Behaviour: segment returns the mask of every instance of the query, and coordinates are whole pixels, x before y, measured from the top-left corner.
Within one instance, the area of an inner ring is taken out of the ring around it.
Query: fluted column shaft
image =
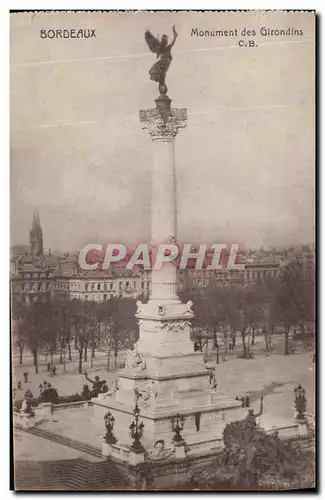
[[[153,145],[153,162],[151,172],[151,242],[153,249],[153,263],[155,264],[159,245],[168,244],[176,244],[177,213],[176,202],[176,188],[174,142],[179,128],[184,128],[186,124],[186,110],[170,108],[171,99],[167,98],[163,99],[157,98],[156,103],[156,109],[140,111],[140,118],[144,128],[148,129]],[[177,276],[176,258],[173,262],[164,262],[158,270],[153,266],[152,275],[151,300],[156,301],[167,300],[178,300],[176,292]]]

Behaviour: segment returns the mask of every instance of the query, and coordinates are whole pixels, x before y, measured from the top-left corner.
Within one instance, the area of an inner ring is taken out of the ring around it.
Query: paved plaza
[[[221,393],[227,393],[234,397],[249,394],[253,408],[259,407],[260,394],[264,394],[264,413],[279,414],[284,418],[291,418],[293,411],[294,389],[299,382],[303,385],[307,393],[308,413],[314,413],[314,365],[311,352],[304,352],[298,345],[297,352],[287,356],[283,355],[284,335],[277,335],[272,339],[272,350],[269,356],[265,356],[263,336],[258,336],[255,341],[255,345],[250,348],[255,357],[251,359],[243,359],[239,357],[242,348],[239,337],[237,341],[236,351],[228,354],[227,360],[224,362],[222,345],[220,351],[220,364],[215,364],[215,352],[208,357],[215,366],[217,379],[219,384],[218,388]],[[26,390],[30,389],[35,396],[39,395],[39,384],[47,380],[58,390],[60,396],[66,396],[81,392],[84,384],[92,385],[85,379],[84,374],[78,374],[77,353],[73,353],[73,361],[67,362],[65,371],[58,361],[58,355],[55,360],[57,371],[55,376],[50,376],[47,369],[44,355],[40,358],[39,373],[35,374],[31,356],[24,356],[23,365],[19,365],[17,357],[13,359],[13,383],[22,382],[22,389],[16,393],[18,398],[22,398]],[[114,369],[114,362],[112,358],[110,365],[112,371],[107,371],[107,354],[98,352],[92,363],[88,361],[83,363],[83,370],[89,372],[91,377],[97,375],[110,385],[118,374],[118,368]],[[117,367],[123,366],[126,353],[122,352],[117,361]],[[29,383],[24,383],[23,374],[27,370]]]
[[[294,389],[300,382],[306,390],[308,413],[314,413],[314,366],[311,353],[290,354],[290,364],[287,357],[282,354],[258,355],[253,359],[249,360],[233,357],[221,363],[216,366],[216,375],[219,382],[219,392],[227,393],[233,397],[249,394],[251,399],[251,406],[258,412],[260,403],[260,395],[264,395],[264,411],[259,423],[266,428],[274,426],[288,425],[293,422],[294,414]],[[104,427],[101,432],[92,424],[93,407],[63,410],[54,413],[47,422],[41,423],[40,428],[100,448]],[[22,433],[15,433],[16,449],[19,456],[35,460],[46,460],[53,459],[53,454],[59,458],[65,457],[67,452],[72,457],[81,456],[79,452],[35,436],[27,436]],[[55,379],[55,385],[61,394],[67,394],[79,391],[85,381],[84,376],[75,374],[57,375]],[[116,372],[106,372],[102,370],[96,373],[110,381],[116,376]],[[37,383],[45,375],[41,373],[38,377],[33,375],[30,385],[31,389],[36,391]],[[30,446],[29,441],[37,439],[41,446]]]
[[[39,386],[45,380],[53,385],[57,389],[60,396],[66,396],[77,393],[81,393],[84,384],[92,385],[86,380],[84,375],[78,373],[78,367],[77,354],[73,352],[73,360],[66,363],[65,371],[63,365],[59,364],[59,357],[55,355],[54,360],[56,367],[56,375],[52,376],[48,373],[44,355],[40,357],[38,374],[35,373],[35,369],[32,364],[32,356],[25,356],[23,360],[23,365],[19,365],[17,357],[13,359],[13,384],[16,385],[19,380],[22,385],[22,389],[17,391],[17,397],[22,399],[26,390],[30,389],[35,396],[39,396]],[[109,385],[116,376],[116,370],[107,372],[107,355],[104,353],[96,353],[96,357],[92,363],[89,361],[83,363],[83,370],[89,372],[90,376],[97,375],[106,380]],[[125,355],[120,355],[118,360],[117,367],[121,366]],[[28,382],[24,383],[23,373],[28,372]],[[113,370],[115,360],[111,359],[111,367]]]

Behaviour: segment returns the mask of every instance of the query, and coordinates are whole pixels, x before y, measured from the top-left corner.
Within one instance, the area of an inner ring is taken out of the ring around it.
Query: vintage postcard
[[[178,491],[284,491],[316,488],[315,435],[316,320],[315,316],[315,76],[316,15],[314,11],[106,11],[79,12],[32,11],[10,13],[11,169],[11,291],[13,488],[18,491]]]

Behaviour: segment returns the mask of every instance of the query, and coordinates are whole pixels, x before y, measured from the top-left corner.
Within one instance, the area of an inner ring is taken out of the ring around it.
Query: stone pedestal
[[[104,441],[102,443],[102,454],[104,457],[108,457],[112,454],[111,447],[109,444]]]
[[[308,432],[308,422],[307,418],[302,418],[298,419],[297,417],[296,421],[298,428],[298,434],[301,436],[307,436]]]
[[[181,442],[176,444],[175,447],[175,458],[178,459],[185,459],[186,455],[186,442],[184,441]]]
[[[156,446],[172,446],[174,434],[172,422],[172,418],[181,418],[183,422],[182,436],[187,443],[197,444],[220,440],[226,422],[242,417],[241,403],[221,396],[211,391],[209,371],[205,367],[202,352],[195,352],[191,338],[192,303],[182,304],[177,295],[177,270],[175,262],[163,262],[161,266],[153,266],[151,296],[147,304],[139,302],[136,316],[139,322],[139,340],[133,354],[128,358],[126,368],[119,373],[118,382],[118,389],[113,396],[103,395],[94,400],[95,421],[103,425],[104,414],[109,410],[115,416],[114,433],[118,443],[111,448],[120,447],[119,460],[122,454],[129,463],[135,463],[130,454],[125,452],[132,444],[129,427],[134,418],[133,411],[137,401],[140,411],[140,420],[144,425],[141,441],[147,452],[155,452]],[[170,252],[177,252],[176,239],[176,194],[174,143],[178,130],[186,127],[187,109],[171,109],[171,101],[168,96],[160,96],[156,101],[156,108],[140,111],[140,121],[149,132],[153,148],[153,165],[151,175],[151,239],[154,258],[162,258],[161,245],[165,245]],[[179,445],[174,449],[177,456],[185,457],[185,447]],[[210,447],[207,443],[204,448]]]
[[[52,414],[52,403],[42,403],[40,406],[40,407],[43,411],[44,415],[47,416]]]

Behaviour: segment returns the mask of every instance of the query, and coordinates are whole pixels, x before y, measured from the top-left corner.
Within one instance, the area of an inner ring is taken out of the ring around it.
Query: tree
[[[110,332],[111,339],[113,344],[114,359],[115,368],[118,354],[121,349],[132,349],[135,342],[138,336],[137,331],[137,321],[135,317],[136,308],[135,307],[135,301],[132,299],[126,299],[118,298],[115,303],[113,311]]]
[[[216,360],[219,364],[219,346],[217,336],[217,327],[218,325],[216,317],[215,296],[215,290],[212,285],[205,289],[200,288],[193,285],[193,287],[189,287],[186,292],[186,300],[192,300],[194,305],[193,310],[194,314],[193,329],[200,333],[200,341],[204,340],[206,349],[205,356],[207,359],[208,355],[208,343],[211,336],[214,340],[216,348]],[[185,294],[184,292],[182,298],[184,298]]]
[[[24,310],[23,329],[23,333],[26,344],[31,350],[33,357],[33,361],[35,368],[35,372],[38,373],[38,356],[39,350],[45,345],[45,333],[47,321],[48,307],[46,303],[38,302],[33,302]]]
[[[214,306],[216,309],[216,319],[223,333],[224,341],[224,358],[225,360],[228,353],[228,343],[229,333],[231,333],[233,346],[235,345],[236,331],[238,327],[239,319],[238,309],[239,291],[234,285],[227,285],[229,286],[215,288],[214,293]]]
[[[88,341],[88,322],[89,318],[88,311],[89,306],[88,303],[76,299],[71,300],[71,310],[72,322],[74,333],[75,348],[78,352],[78,368],[80,375],[83,370],[83,357],[85,346]]]
[[[276,317],[283,322],[285,329],[285,355],[289,354],[289,332],[291,327],[300,326],[304,338],[306,323],[314,322],[314,265],[310,266],[305,262],[300,259],[296,258],[283,267],[279,276],[277,293],[274,308]]]
[[[25,345],[24,330],[24,319],[26,304],[16,299],[13,299],[11,304],[12,308],[12,342],[13,346],[19,350],[19,364],[22,365],[23,359],[23,353]]]
[[[87,318],[87,328],[88,334],[86,338],[85,347],[85,352],[84,361],[87,361],[87,350],[89,346],[91,350],[90,358],[91,368],[93,365],[93,360],[95,356],[95,350],[98,345],[101,325],[101,320],[99,314],[99,309],[100,305],[95,302],[90,302],[89,304]]]
[[[193,328],[205,332],[206,341],[212,337],[216,351],[216,362],[219,363],[220,359],[220,348],[218,338],[218,332],[222,330],[224,338],[224,352],[226,357],[228,346],[228,332],[231,331],[233,338],[233,345],[235,342],[236,330],[238,326],[238,300],[239,296],[236,287],[231,285],[227,286],[219,286],[218,283],[210,282],[207,288],[200,288],[193,284],[190,279],[186,279],[184,287],[180,295],[182,301],[191,300],[194,304],[194,313]]]
[[[220,359],[220,348],[218,338],[218,332],[222,330],[224,338],[224,356],[227,356],[228,342],[228,331],[236,324],[237,318],[236,295],[235,288],[231,286],[221,287],[211,281],[208,287],[202,290],[195,303],[196,322],[206,329],[208,334],[208,339],[212,335],[216,352],[216,362],[219,363]]]
[[[53,355],[56,353],[58,336],[58,332],[60,328],[59,319],[59,310],[53,303],[49,302],[44,305],[44,314],[46,318],[44,322],[43,328],[44,334],[44,343],[50,355],[51,371],[53,366]]]
[[[240,289],[238,300],[238,307],[240,314],[241,334],[243,349],[243,358],[251,358],[250,349],[250,335],[251,333],[261,321],[263,316],[262,305],[260,300],[259,287],[255,284],[251,285],[248,285]]]
[[[277,321],[276,314],[275,304],[276,296],[277,292],[278,282],[277,278],[267,277],[260,281],[255,284],[255,290],[256,300],[258,300],[260,305],[259,318],[259,322],[263,332],[265,341],[265,350],[267,356],[271,345],[271,337],[275,327]]]
[[[223,465],[234,486],[237,487],[252,488],[256,489],[263,478],[266,474],[285,477],[286,480],[294,478],[295,472],[295,468],[293,464],[294,452],[293,448],[288,444],[283,443],[279,438],[276,432],[272,435],[267,434],[263,428],[252,424],[252,417],[248,418],[249,414],[244,420],[232,422],[226,425],[223,434],[225,447],[223,457]]]
[[[70,347],[72,325],[71,316],[69,313],[71,308],[70,305],[70,301],[63,299],[55,299],[53,302],[54,307],[56,308],[57,320],[57,338],[60,349],[60,355],[59,362],[64,365],[64,369],[65,371],[66,353],[66,348],[68,345],[68,358],[71,362],[71,345]]]
[[[99,343],[99,349],[107,353],[107,366],[108,372],[110,367],[110,358],[112,352],[114,356],[114,366],[117,367],[117,359],[120,349],[131,349],[137,339],[137,322],[135,316],[135,303],[134,299],[113,298],[107,303],[104,308],[100,309],[99,314],[102,327]]]
[[[221,488],[234,491],[251,490],[257,490],[263,488],[269,489],[271,485],[277,484],[278,489],[291,489],[303,484],[305,488],[312,485],[314,473],[310,453],[302,448],[299,442],[282,441],[276,431],[272,434],[266,433],[264,429],[258,426],[254,420],[254,415],[248,414],[245,419],[231,422],[226,425],[223,433],[224,447],[220,459],[216,461],[215,470],[212,474],[206,469],[197,470],[190,477],[190,486],[199,489],[217,490]],[[310,485],[300,479],[308,473]]]
[[[111,339],[111,329],[112,319],[115,309],[115,299],[111,299],[108,303],[100,304],[98,310],[98,320],[100,324],[99,330],[99,334],[98,349],[103,352],[107,353],[107,371],[110,371],[110,358],[113,348],[113,343]]]

